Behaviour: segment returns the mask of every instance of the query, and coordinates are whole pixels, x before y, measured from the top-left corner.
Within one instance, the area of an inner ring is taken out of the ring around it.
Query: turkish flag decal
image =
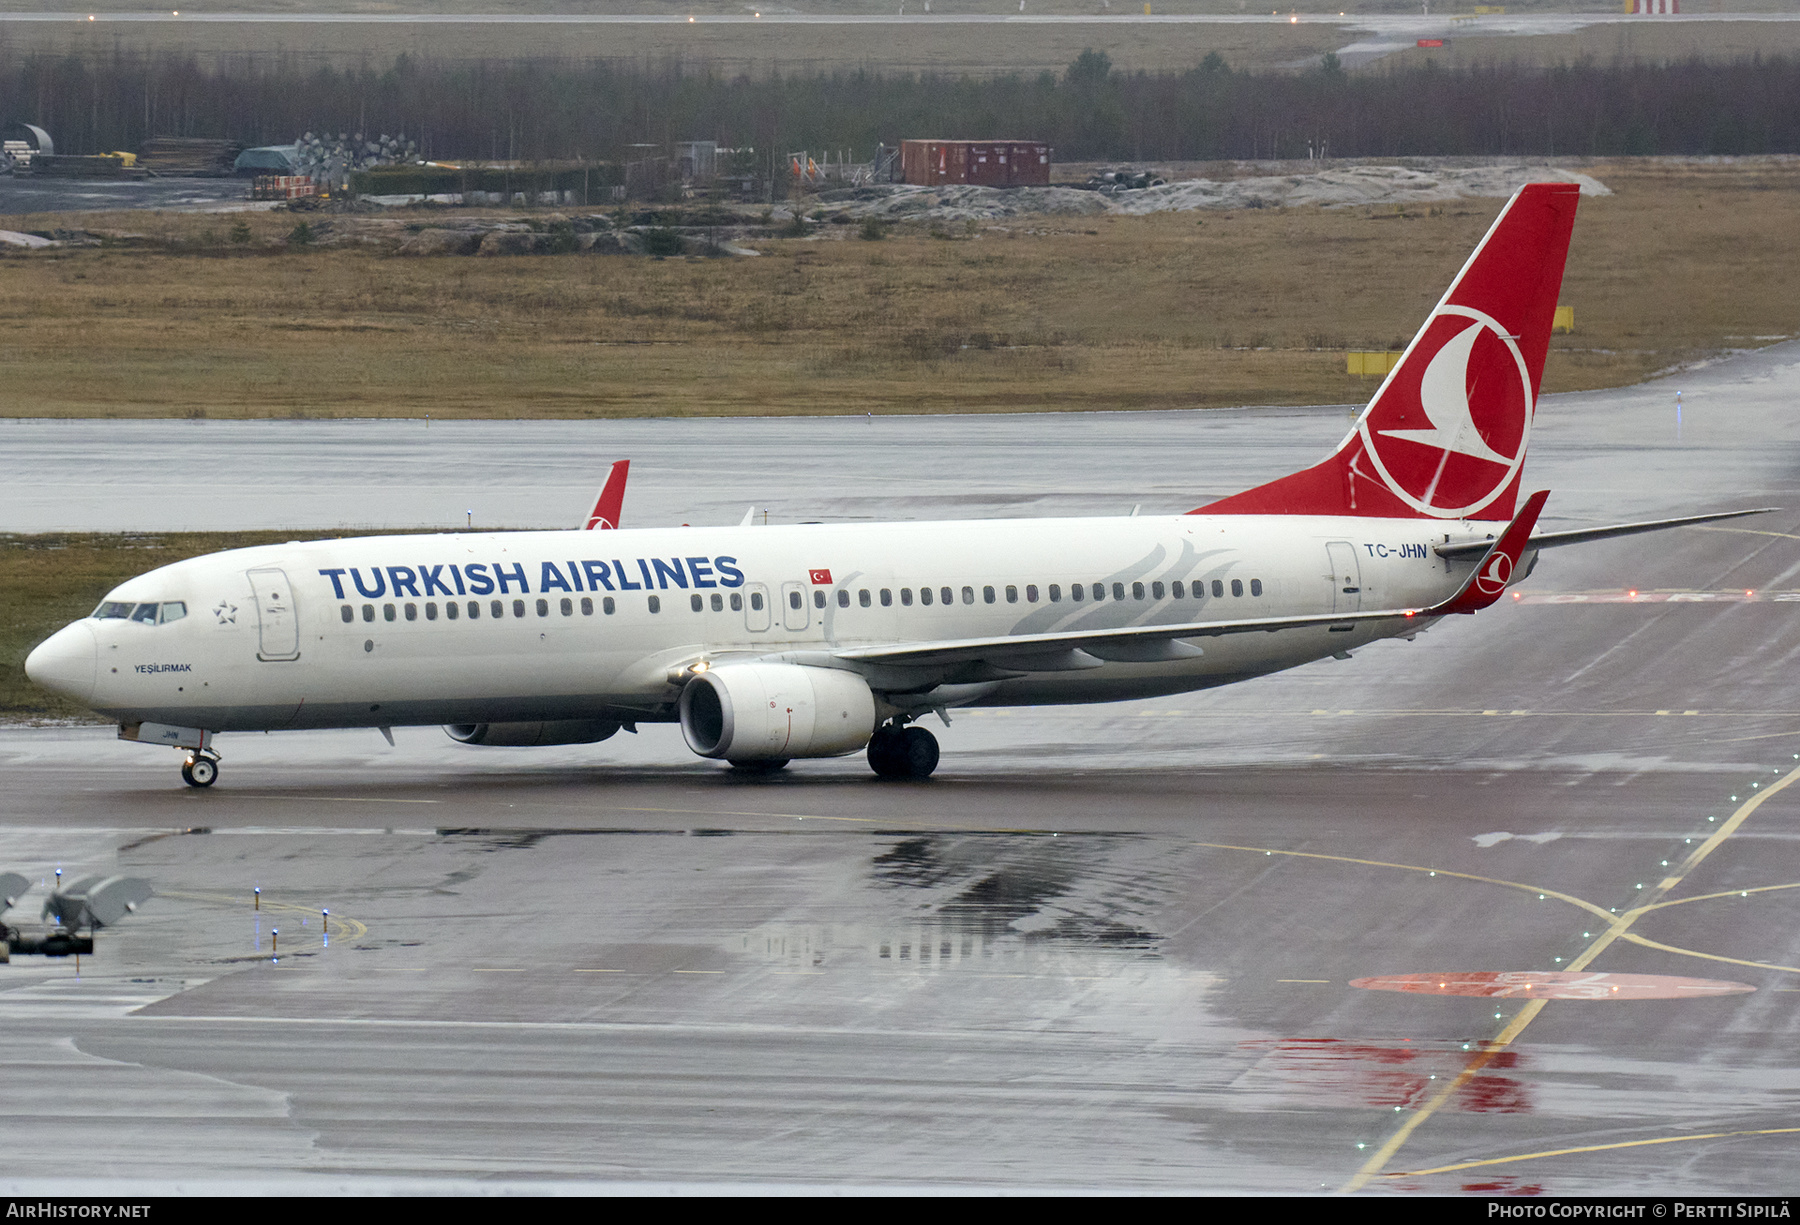
[[[828,586],[832,584],[833,580],[829,569],[813,569],[809,571],[811,584]]]

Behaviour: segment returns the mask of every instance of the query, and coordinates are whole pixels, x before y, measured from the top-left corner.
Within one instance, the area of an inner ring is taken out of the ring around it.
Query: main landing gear
[[[186,758],[181,768],[181,776],[184,782],[191,787],[202,788],[210,787],[218,779],[219,759],[211,753],[195,752]]]
[[[930,776],[938,765],[940,754],[936,738],[924,728],[916,726],[901,726],[891,722],[877,729],[869,741],[867,753],[870,766],[879,777],[886,779],[911,779],[922,780]]]

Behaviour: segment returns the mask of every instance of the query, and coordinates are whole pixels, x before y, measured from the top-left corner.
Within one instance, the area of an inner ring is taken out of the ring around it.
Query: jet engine
[[[697,675],[684,687],[679,704],[680,723],[688,746],[698,755],[737,762],[778,761],[795,758],[840,756],[864,748],[877,725],[875,700],[866,681],[857,673],[802,665],[745,663],[725,665]]]
[[[619,722],[606,720],[561,720],[555,721],[492,723],[447,725],[443,728],[452,739],[469,745],[512,747],[545,746],[594,743],[608,739],[620,729]]]

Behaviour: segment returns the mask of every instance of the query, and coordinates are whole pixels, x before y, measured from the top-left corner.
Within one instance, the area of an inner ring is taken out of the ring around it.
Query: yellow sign
[[[1572,306],[1560,305],[1555,308],[1553,319],[1553,331],[1574,332],[1574,310]]]
[[[1352,351],[1347,354],[1347,373],[1362,376],[1385,376],[1397,365],[1402,355],[1401,351]]]

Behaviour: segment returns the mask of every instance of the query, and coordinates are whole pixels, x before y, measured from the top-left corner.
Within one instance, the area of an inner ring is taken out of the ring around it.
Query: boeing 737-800
[[[865,750],[878,776],[924,778],[937,766],[938,742],[916,721],[958,706],[1109,702],[1227,685],[1421,630],[1443,616],[1486,608],[1550,546],[1730,516],[1714,515],[1532,536],[1546,492],[1520,499],[1521,475],[1578,199],[1574,184],[1527,185],[1508,203],[1342,443],[1317,466],[1182,515],[1074,519],[733,527],[392,536],[268,545],[181,561],[130,580],[29,655],[29,677],[119,722],[123,738],[186,749],[183,777],[197,787],[217,778],[216,732],[443,724],[454,738],[476,746],[600,742],[623,727],[678,722],[692,751],[752,771]]]

